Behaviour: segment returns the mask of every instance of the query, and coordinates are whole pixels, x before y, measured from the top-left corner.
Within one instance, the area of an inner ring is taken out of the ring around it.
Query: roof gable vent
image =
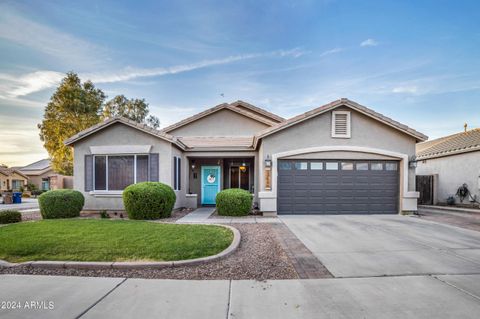
[[[332,114],[332,137],[337,138],[350,138],[351,136],[351,129],[350,112],[346,111],[333,111]]]

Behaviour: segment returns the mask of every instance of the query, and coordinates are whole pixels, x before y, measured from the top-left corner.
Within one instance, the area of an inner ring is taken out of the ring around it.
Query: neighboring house
[[[480,185],[480,129],[473,129],[467,131],[451,135],[437,139],[417,144],[416,150],[417,162],[416,174],[419,175],[419,181],[424,176],[432,176],[432,178],[428,179],[431,184],[431,192],[432,196],[427,196],[425,204],[430,204],[445,203],[449,196],[455,196],[458,188],[466,183],[472,195],[478,200],[480,200],[480,195],[479,191]],[[468,203],[470,199],[466,198],[463,203]],[[460,198],[456,197],[457,204]]]
[[[26,186],[28,177],[23,174],[18,170],[14,168],[8,168],[5,166],[0,166],[0,191],[5,191],[10,190],[19,191],[21,187]]]
[[[22,167],[18,168],[18,170],[28,177],[29,182],[32,183],[40,190],[60,189],[65,188],[73,188],[73,178],[69,176],[65,176],[60,174],[55,173],[51,166],[51,161],[48,159],[44,159]]]
[[[83,192],[86,199],[85,210],[123,209],[121,194],[126,185],[143,181],[160,181],[171,185],[177,195],[176,207],[215,204],[215,196],[221,189],[239,187],[251,192],[260,210],[272,214],[306,214],[342,213],[349,214],[384,213],[398,213],[402,211],[415,211],[418,194],[415,190],[415,170],[409,166],[409,158],[415,156],[415,144],[428,138],[423,134],[347,99],[341,99],[287,120],[242,101],[222,104],[195,115],[159,131],[123,118],[112,118],[72,136],[64,143],[74,147],[74,188]]]

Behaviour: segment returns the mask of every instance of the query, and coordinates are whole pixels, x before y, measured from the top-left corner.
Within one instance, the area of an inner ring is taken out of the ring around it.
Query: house
[[[430,204],[445,203],[448,197],[455,196],[458,188],[464,184],[467,184],[469,190],[473,197],[480,201],[480,129],[472,129],[459,133],[443,137],[433,140],[417,144],[416,151],[417,166],[416,171],[419,183],[426,183],[427,194],[420,199],[422,204]],[[468,203],[471,198],[466,198],[463,203]],[[460,198],[456,197],[456,203],[460,202]]]
[[[14,168],[9,168],[5,166],[0,165],[0,191],[7,191],[11,190],[18,191],[27,184],[28,177],[26,176],[18,170]]]
[[[51,162],[50,159],[44,159],[39,161],[35,162],[23,167],[18,168],[18,170],[28,177],[29,182],[33,184],[40,190],[60,189],[65,188],[73,188],[73,178],[69,176],[66,176],[56,173],[51,166]]]
[[[428,138],[424,135],[368,108],[347,99],[340,99],[287,120],[265,110],[242,101],[221,104],[160,130],[156,130],[123,118],[110,118],[69,138],[65,143],[74,148],[74,188],[83,192],[86,199],[85,210],[123,210],[121,193],[128,184],[144,181],[160,181],[171,185],[177,195],[176,207],[215,204],[215,195],[224,188],[242,188],[252,192],[257,207],[266,214],[314,214],[335,213],[339,214],[398,213],[404,211],[415,211],[418,194],[415,190],[415,172],[408,159],[415,155],[415,144]]]

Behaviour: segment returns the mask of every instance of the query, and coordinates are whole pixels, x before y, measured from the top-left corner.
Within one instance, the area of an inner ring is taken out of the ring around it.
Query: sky
[[[39,138],[37,124],[41,122],[45,106],[62,77],[69,71],[77,72],[83,80],[91,80],[111,98],[119,94],[132,98],[145,98],[149,104],[151,113],[159,117],[163,127],[220,103],[243,100],[287,118],[342,97],[346,97],[405,124],[433,138],[462,131],[465,122],[469,128],[480,127],[480,1],[343,1],[339,0],[295,1],[105,1],[16,1],[0,0],[0,162],[13,166],[25,165],[48,156]]]

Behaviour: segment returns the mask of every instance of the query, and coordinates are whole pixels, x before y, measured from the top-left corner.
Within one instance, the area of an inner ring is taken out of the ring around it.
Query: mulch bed
[[[114,269],[98,270],[62,269],[42,269],[26,267],[0,268],[0,274],[23,274],[46,275],[85,276],[98,277],[120,277],[141,278],[174,279],[202,280],[207,279],[211,280],[218,279],[234,280],[251,279],[259,280],[276,279],[295,279],[299,277],[289,257],[277,240],[275,232],[270,224],[237,224],[233,226],[240,231],[242,239],[239,248],[231,255],[223,259],[205,264],[161,269],[123,270]]]

